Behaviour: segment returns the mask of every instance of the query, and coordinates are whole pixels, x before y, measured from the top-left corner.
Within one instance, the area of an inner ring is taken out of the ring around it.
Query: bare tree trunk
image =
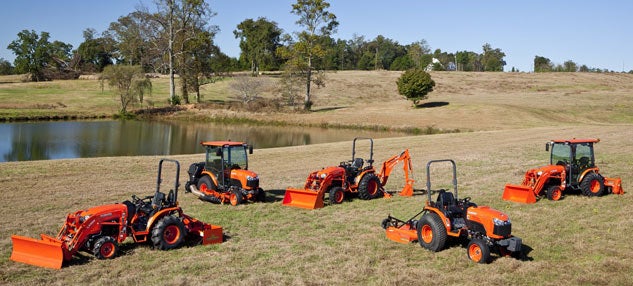
[[[174,29],[173,25],[174,3],[173,1],[169,1],[169,18],[168,22],[169,30],[169,45],[168,49],[169,65],[170,90],[170,96],[169,100],[173,106],[175,102],[175,92],[174,59],[174,53],[173,49],[174,39]]]
[[[311,76],[312,70],[311,61],[311,57],[308,57],[308,65],[307,74],[306,87],[306,91],[304,103],[304,110],[310,110],[312,105],[311,100],[310,87],[311,89]]]

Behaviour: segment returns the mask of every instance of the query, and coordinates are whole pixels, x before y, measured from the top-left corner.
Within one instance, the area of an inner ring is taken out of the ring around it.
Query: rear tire
[[[603,177],[596,173],[592,172],[586,174],[581,183],[580,186],[582,193],[586,196],[602,196],[605,190],[604,181]]]
[[[467,249],[468,256],[473,262],[480,263],[488,263],[490,259],[490,248],[483,240],[479,239],[474,239],[469,242]]]
[[[105,236],[98,239],[94,245],[92,251],[94,255],[98,259],[111,259],[115,257],[117,253],[119,248],[118,244],[114,238],[109,236]]]
[[[445,245],[447,238],[447,232],[440,218],[437,214],[433,213],[429,213],[424,215],[417,224],[417,236],[419,244],[423,247],[434,252],[442,250]]]
[[[330,204],[340,204],[343,202],[344,198],[344,190],[340,187],[335,187],[329,190],[329,200]]]
[[[368,173],[362,177],[359,183],[358,188],[358,193],[360,198],[364,200],[374,199],[382,195],[380,179],[373,173]]]
[[[562,195],[562,191],[560,187],[561,186],[550,186],[546,191],[546,195],[549,200],[557,201],[561,199]]]
[[[211,191],[215,191],[216,190],[216,186],[208,175],[203,175],[198,181],[198,182],[197,186],[199,191],[206,195],[212,195]]]
[[[180,246],[184,242],[184,238],[186,234],[185,226],[181,220],[173,216],[169,215],[159,220],[159,221],[153,229],[151,238],[154,247],[163,250],[168,250],[176,248]]]

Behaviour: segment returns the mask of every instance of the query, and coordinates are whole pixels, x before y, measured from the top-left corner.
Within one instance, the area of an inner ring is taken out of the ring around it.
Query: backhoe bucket
[[[282,205],[308,209],[312,209],[323,208],[324,204],[323,197],[322,193],[321,196],[318,192],[311,190],[307,190],[288,188],[286,190]]]
[[[616,194],[624,194],[624,191],[621,186],[621,178],[609,178],[605,177],[604,180],[604,185],[609,188],[611,189],[611,193]]]
[[[408,180],[403,188],[399,194],[401,196],[406,196],[408,197],[413,196],[414,188],[413,190],[413,185],[414,181],[412,180]]]
[[[12,253],[10,257],[11,260],[36,266],[57,269],[61,269],[64,258],[64,255],[62,247],[62,242],[54,238],[42,234],[42,239],[39,240],[32,238],[14,235],[11,236],[12,239],[13,249]]]
[[[536,202],[536,197],[534,193],[530,187],[521,185],[511,185],[507,184],[504,189],[504,192],[502,198],[504,200],[516,202],[523,203],[531,204]]]

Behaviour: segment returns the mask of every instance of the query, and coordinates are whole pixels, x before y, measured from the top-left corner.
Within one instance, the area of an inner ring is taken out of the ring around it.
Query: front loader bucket
[[[64,255],[62,247],[62,242],[46,235],[42,235],[42,240],[27,237],[12,235],[11,237],[13,246],[13,250],[10,259],[19,262],[42,267],[57,269],[61,269],[64,258]]]
[[[611,189],[611,193],[616,194],[624,194],[624,191],[621,186],[621,178],[609,178],[605,177],[604,180],[604,184],[605,186],[610,188]]]
[[[536,202],[536,197],[534,193],[530,187],[521,185],[513,185],[507,184],[504,189],[504,192],[502,198],[504,200],[516,202],[523,203],[531,204]]]
[[[315,191],[311,190],[303,190],[299,189],[288,188],[285,193],[282,205],[295,207],[309,209],[315,209],[324,207],[323,195]]]

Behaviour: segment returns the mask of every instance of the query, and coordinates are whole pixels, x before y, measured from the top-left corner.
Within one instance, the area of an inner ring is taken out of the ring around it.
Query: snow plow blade
[[[282,205],[295,207],[307,209],[315,209],[324,207],[323,195],[315,191],[311,190],[303,190],[299,189],[287,188],[285,193]]]
[[[11,236],[13,246],[13,250],[10,259],[14,261],[41,267],[56,269],[61,269],[64,258],[64,252],[62,248],[63,243],[55,238],[42,234],[42,239],[39,240],[32,238],[14,235]]]
[[[504,192],[502,198],[503,200],[516,202],[530,204],[536,202],[536,197],[534,193],[531,188],[526,186],[520,185],[513,185],[507,184],[504,189]]]

